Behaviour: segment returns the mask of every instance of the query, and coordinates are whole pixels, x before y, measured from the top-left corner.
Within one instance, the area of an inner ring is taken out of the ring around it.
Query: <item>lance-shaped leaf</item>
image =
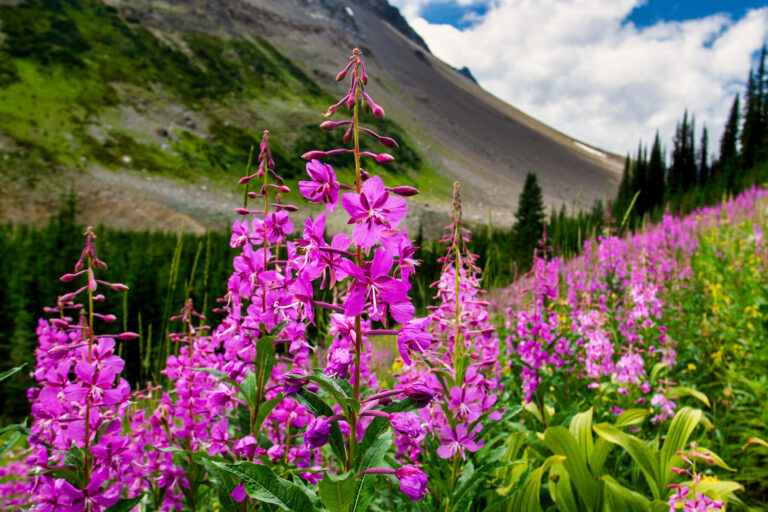
[[[559,512],[579,512],[578,503],[574,495],[569,474],[562,462],[552,464],[550,471],[549,493]]]
[[[223,464],[216,462],[211,462],[217,467],[238,477],[242,482],[245,490],[249,497],[261,502],[273,504],[284,510],[299,512],[312,512],[314,508],[308,496],[297,486],[291,482],[277,476],[267,467],[249,462],[242,462],[235,464]]]
[[[352,504],[350,512],[364,512],[367,508],[374,496],[373,490],[374,482],[377,475],[366,474],[357,478]],[[388,432],[377,439],[365,455],[358,469],[358,474],[365,470],[381,466],[383,462],[385,454],[392,443],[392,432]]]
[[[319,483],[319,493],[322,504],[331,512],[347,512],[354,499],[355,493],[355,477],[350,473],[346,473],[338,476],[331,473],[326,473]]]
[[[548,470],[554,464],[558,462],[562,463],[566,458],[559,455],[553,455],[546,459],[543,465],[531,471],[522,488],[515,496],[509,509],[518,512],[541,512],[540,497],[541,479],[544,472]]]
[[[6,379],[14,374],[18,372],[26,366],[26,362],[24,364],[1,373],[0,374],[0,381],[2,381]]]
[[[680,386],[671,387],[668,393],[670,397],[679,397],[690,396],[698,400],[703,403],[708,407],[712,407],[707,396],[703,393],[695,389],[688,387]]]
[[[239,481],[235,475],[229,472],[222,470],[216,465],[209,460],[203,458],[202,462],[208,473],[214,481],[215,486],[218,492],[218,499],[222,512],[241,512],[242,505],[236,502],[232,496],[232,492],[237,486]]]
[[[116,503],[110,507],[105,510],[105,512],[128,512],[135,508],[137,504],[141,501],[144,495],[143,494],[137,497],[126,499],[121,499]]]

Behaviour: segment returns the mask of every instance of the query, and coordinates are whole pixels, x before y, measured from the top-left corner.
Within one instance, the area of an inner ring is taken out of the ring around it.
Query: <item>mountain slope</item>
[[[276,157],[284,175],[295,180],[302,172],[301,152],[338,145],[338,136],[319,131],[320,113],[344,90],[332,79],[353,46],[363,49],[372,79],[369,90],[388,112],[388,120],[375,122],[375,129],[394,136],[401,144],[397,164],[386,169],[368,169],[386,173],[394,183],[415,183],[426,192],[415,208],[426,225],[438,224],[448,205],[450,181],[460,179],[464,187],[465,212],[482,221],[492,209],[495,224],[511,224],[517,194],[528,171],[537,172],[549,204],[604,197],[607,184],[616,184],[622,160],[585,147],[504,103],[432,56],[419,36],[385,0],[150,0],[142,1],[56,0],[0,1],[0,184],[6,191],[0,207],[8,220],[35,221],[53,209],[61,193],[72,188],[81,198],[82,222],[178,230],[182,221],[193,231],[220,226],[229,220],[238,193],[232,184],[243,173],[249,147],[264,129],[272,131]]]

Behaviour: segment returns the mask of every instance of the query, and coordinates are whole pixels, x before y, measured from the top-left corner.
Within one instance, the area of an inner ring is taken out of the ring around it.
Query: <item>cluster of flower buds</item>
[[[685,511],[700,512],[713,512],[722,510],[724,506],[723,501],[710,498],[704,494],[696,491],[696,487],[702,480],[702,474],[696,471],[696,461],[701,460],[710,464],[716,461],[709,452],[699,452],[696,442],[692,442],[690,451],[677,451],[676,454],[690,467],[684,468],[670,468],[673,472],[690,477],[690,484],[669,484],[670,488],[674,490],[674,494],[668,500],[671,512],[681,508]]]

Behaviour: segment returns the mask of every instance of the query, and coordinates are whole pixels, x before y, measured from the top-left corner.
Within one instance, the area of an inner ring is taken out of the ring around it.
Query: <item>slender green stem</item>
[[[359,109],[360,87],[358,82],[354,90],[353,122],[354,147],[353,151],[355,162],[355,179],[357,194],[361,193],[361,170],[359,140]],[[355,376],[353,394],[355,401],[359,401],[360,394],[361,358],[362,347],[361,314],[355,316]],[[357,432],[356,434],[357,419],[355,411],[353,409],[350,413],[350,434],[349,447],[347,457],[347,470],[351,469],[355,451]],[[362,266],[362,255],[360,247],[357,246],[356,261],[358,266]],[[359,78],[360,68],[359,61],[355,62],[355,76]]]

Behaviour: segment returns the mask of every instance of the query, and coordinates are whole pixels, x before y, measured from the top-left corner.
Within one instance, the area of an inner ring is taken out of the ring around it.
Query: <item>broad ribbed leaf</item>
[[[571,434],[576,441],[581,451],[585,461],[589,460],[593,451],[593,442],[592,425],[593,409],[592,408],[582,413],[576,414],[571,420],[569,428]]]
[[[279,395],[272,399],[260,405],[255,423],[253,429],[254,433],[261,432],[261,428],[263,424],[267,417],[271,412],[278,404],[282,402],[285,397],[281,392]]]
[[[631,426],[643,423],[645,420],[651,413],[651,409],[639,409],[635,408],[633,409],[629,409],[620,414],[614,423],[614,427],[621,428]]]
[[[241,479],[245,490],[248,496],[258,501],[276,505],[282,509],[297,512],[312,512],[314,509],[308,496],[295,484],[277,476],[267,467],[249,462],[243,462],[229,465],[213,462],[219,468],[232,474]]]
[[[599,437],[595,440],[592,455],[588,462],[593,475],[602,475],[605,463],[605,462],[612,449],[613,449],[614,445],[602,438]]]
[[[565,457],[564,465],[578,494],[589,512],[597,510],[599,503],[599,485],[589,470],[584,454],[578,445],[575,439],[568,430],[561,426],[549,427],[545,432],[544,442],[553,453]]]
[[[610,476],[605,475],[601,477],[604,483],[604,512],[650,512],[650,501],[644,496],[623,486]]]
[[[576,498],[573,493],[570,476],[563,463],[559,462],[551,465],[550,474],[550,478],[549,489],[550,495],[556,506],[559,512],[579,512],[578,504]]]
[[[544,472],[548,470],[553,464],[564,461],[566,458],[558,455],[552,455],[542,465],[531,472],[523,485],[522,489],[515,495],[511,505],[508,509],[517,512],[541,512],[540,497],[541,478]]]
[[[643,473],[655,499],[664,499],[666,491],[666,485],[662,485],[660,475],[659,464],[651,448],[638,438],[625,433],[606,423],[594,425],[593,429],[599,436],[607,441],[620,446],[626,450],[640,468]]]
[[[696,486],[696,492],[701,493],[709,497],[723,501],[727,503],[730,495],[735,492],[740,490],[744,490],[743,486],[737,482],[731,481],[709,481],[707,482],[699,482]],[[693,484],[690,481],[688,485]]]
[[[695,389],[687,387],[681,386],[676,386],[669,389],[669,396],[673,397],[677,397],[690,396],[704,403],[707,407],[711,407],[710,401],[707,396],[703,393]]]
[[[661,448],[660,455],[660,462],[659,466],[661,473],[660,484],[661,488],[666,488],[675,475],[670,469],[672,467],[679,467],[681,460],[680,456],[674,454],[678,451],[686,450],[688,447],[688,441],[693,431],[701,420],[703,414],[701,410],[683,407],[675,414],[667,432],[666,438]]]

